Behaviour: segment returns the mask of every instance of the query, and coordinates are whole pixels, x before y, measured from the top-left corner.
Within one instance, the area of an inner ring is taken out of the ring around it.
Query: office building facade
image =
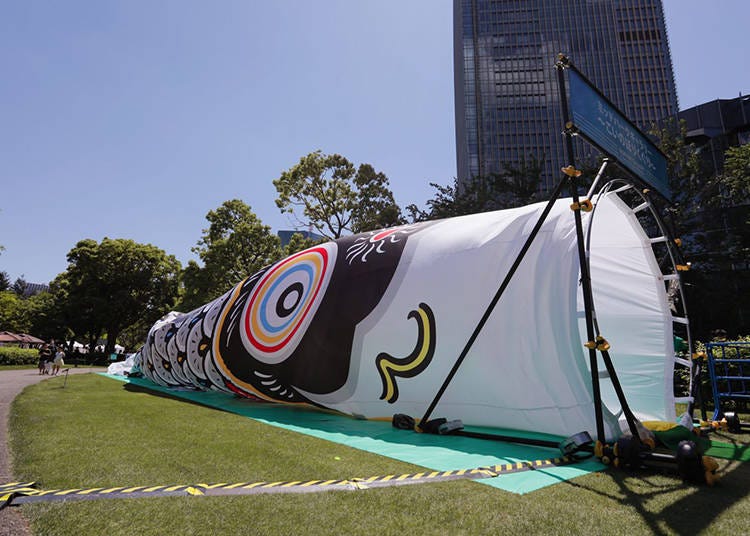
[[[686,140],[695,145],[703,163],[706,172],[710,174],[720,174],[723,170],[725,151],[730,148],[750,143],[750,96],[746,95],[731,99],[719,99],[705,103],[680,111],[677,115],[678,120],[684,120],[686,128]]]
[[[500,172],[508,165],[518,167],[521,162],[537,159],[543,163],[542,190],[548,189],[560,179],[559,169],[567,164],[562,136],[563,123],[555,63],[557,53],[563,53],[619,108],[642,130],[647,131],[652,123],[677,112],[677,100],[672,66],[661,0],[454,0],[454,61],[457,157],[457,175],[460,181]],[[584,157],[593,153],[577,141],[576,150]]]

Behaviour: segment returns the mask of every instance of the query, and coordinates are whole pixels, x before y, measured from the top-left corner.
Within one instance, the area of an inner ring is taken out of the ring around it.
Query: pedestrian
[[[62,346],[60,346],[57,353],[55,354],[53,362],[53,368],[52,375],[56,375],[59,374],[61,368],[64,364],[64,360],[65,354]]]
[[[45,342],[39,350],[38,365],[39,375],[45,374],[45,368],[48,357],[51,353],[50,345]]]

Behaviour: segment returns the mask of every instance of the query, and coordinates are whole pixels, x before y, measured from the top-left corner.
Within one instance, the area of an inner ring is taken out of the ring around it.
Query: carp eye
[[[277,364],[285,360],[294,350],[304,334],[324,295],[334,267],[336,254],[336,244],[330,243],[314,247],[287,258],[275,265],[265,273],[254,289],[243,312],[242,340],[248,352],[261,362],[269,364]]]

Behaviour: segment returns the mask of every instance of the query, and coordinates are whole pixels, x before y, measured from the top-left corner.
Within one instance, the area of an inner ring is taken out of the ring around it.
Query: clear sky
[[[67,268],[66,254],[80,239],[125,238],[156,245],[186,263],[206,224],[205,214],[232,197],[244,200],[273,231],[293,226],[276,208],[273,180],[312,150],[342,154],[357,164],[367,162],[388,176],[398,204],[423,203],[435,193],[428,182],[450,183],[455,175],[452,32],[452,3],[448,0],[85,0],[7,0],[0,3],[0,201],[0,269],[31,282],[48,282]],[[664,0],[681,108],[750,92],[750,62],[747,56],[748,0]]]

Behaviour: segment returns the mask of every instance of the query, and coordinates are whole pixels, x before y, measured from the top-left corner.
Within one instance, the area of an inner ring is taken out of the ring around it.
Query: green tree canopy
[[[464,182],[454,179],[453,185],[444,186],[434,183],[430,183],[437,191],[434,197],[428,200],[424,211],[413,204],[406,208],[412,221],[419,221],[436,219],[517,207],[529,204],[538,200],[542,169],[542,163],[533,156],[517,165],[505,164],[501,173],[494,173],[484,177],[476,177]]]
[[[368,164],[361,164],[358,169],[346,158],[338,154],[326,155],[319,150],[301,158],[298,164],[283,172],[279,178],[273,181],[278,193],[276,203],[283,213],[290,213],[302,227],[312,226],[319,234],[335,240],[348,232],[360,232],[402,224],[401,212],[393,197],[387,177]]]
[[[17,333],[25,333],[30,332],[30,323],[26,313],[24,301],[15,292],[8,290],[0,291],[0,331],[7,331]]]
[[[10,279],[8,273],[4,271],[0,271],[0,291],[3,291],[8,290],[11,286]]]
[[[730,147],[725,153],[724,171],[721,180],[726,196],[730,198],[734,205],[750,203],[750,143],[736,147]]]
[[[702,169],[701,163],[696,146],[686,141],[687,129],[685,120],[676,121],[670,118],[660,126],[654,125],[649,133],[656,138],[659,147],[666,157],[667,163],[667,174],[672,195],[672,205],[670,209],[677,219],[681,219],[705,206],[714,195],[718,192],[714,181],[706,170]]]
[[[673,195],[673,204],[661,207],[675,235],[681,237],[683,255],[691,264],[691,270],[685,274],[687,301],[690,308],[691,328],[694,335],[701,338],[709,337],[712,329],[720,328],[736,334],[743,324],[748,310],[744,302],[735,297],[748,293],[745,272],[734,268],[745,264],[750,246],[750,234],[746,223],[750,161],[750,146],[733,147],[726,151],[724,171],[718,175],[712,175],[713,166],[700,162],[700,148],[686,140],[686,122],[670,120],[659,127],[652,128],[651,134],[656,136],[660,147],[667,157],[670,185]],[[723,305],[711,308],[711,303]]]
[[[60,304],[54,292],[41,292],[25,298],[14,290],[7,290],[0,293],[0,330],[18,333],[28,333],[46,340],[54,339],[59,340],[66,339],[69,333],[65,320],[61,313]]]
[[[377,171],[369,164],[361,164],[353,180],[356,187],[356,208],[353,212],[352,219],[352,232],[357,233],[391,227],[404,223],[400,210],[389,187],[389,181],[385,174]]]
[[[24,278],[21,276],[16,279],[11,288],[19,297],[25,297],[25,293],[27,289],[28,284]]]
[[[263,225],[261,221],[246,203],[238,199],[226,201],[218,208],[209,212],[206,217],[209,223],[197,245],[193,250],[203,263],[203,267],[194,261],[190,261],[183,274],[184,293],[179,308],[188,311],[200,306],[217,297],[245,278],[280,258],[282,254],[278,237],[272,234],[269,226]]]
[[[137,243],[131,240],[104,238],[101,243],[88,239],[79,241],[67,256],[69,264],[67,271],[57,281],[64,296],[67,319],[89,334],[90,342],[103,332],[107,333],[106,352],[112,352],[117,338],[122,330],[141,320],[152,322],[171,309],[177,296],[180,264],[175,257],[152,245]]]
[[[30,333],[45,340],[55,339],[57,341],[67,340],[70,336],[70,331],[66,324],[62,309],[62,305],[53,290],[49,292],[41,292],[34,295],[25,300],[27,312],[30,323]]]

